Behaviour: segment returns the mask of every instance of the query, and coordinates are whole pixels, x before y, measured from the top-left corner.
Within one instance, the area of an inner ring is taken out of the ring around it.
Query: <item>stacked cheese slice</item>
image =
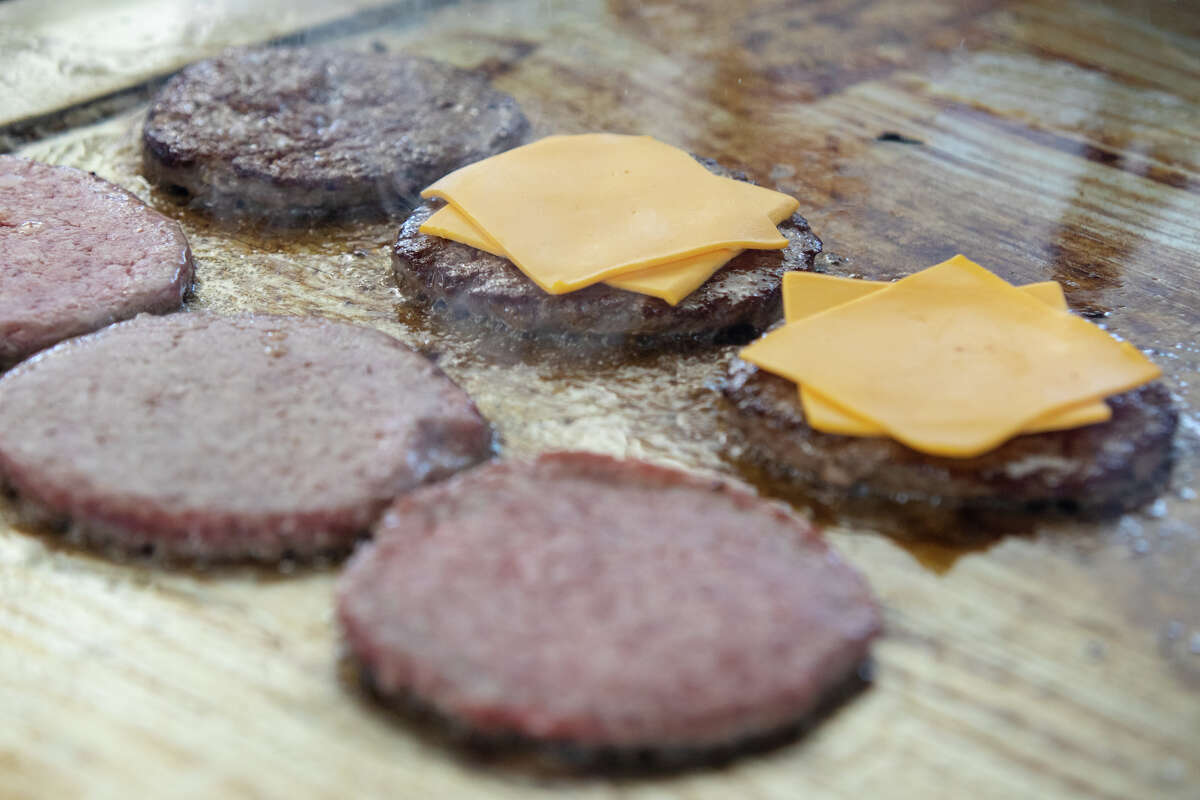
[[[1103,398],[1152,381],[1161,371],[1130,344],[1117,341],[1096,326],[1068,312],[1060,287],[1054,282],[1014,287],[961,255],[894,283],[849,280],[808,273],[790,273],[784,280],[785,324],[741,351],[742,358],[797,383],[806,417],[814,429],[845,435],[870,436],[887,435],[919,451],[941,456],[970,457],[990,451],[1017,434],[1066,429],[1108,420],[1111,412]]]
[[[659,297],[674,306],[743,249],[783,249],[789,242],[775,226],[795,212],[798,203],[787,195],[710,173],[688,153],[650,138],[609,134],[588,134],[575,136],[553,136],[470,165],[445,176],[422,192],[422,197],[443,199],[447,204],[421,225],[420,232],[454,240],[508,259],[548,294],[561,294],[602,282],[619,288]]]

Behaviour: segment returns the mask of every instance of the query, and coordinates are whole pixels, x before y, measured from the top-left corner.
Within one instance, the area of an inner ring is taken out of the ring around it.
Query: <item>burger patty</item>
[[[202,560],[304,556],[347,549],[396,495],[475,463],[490,455],[491,433],[468,397],[433,365],[391,337],[369,329],[312,318],[260,316],[222,317],[201,312],[161,317],[144,316],[59,345],[0,377],[0,476],[32,521],[65,526],[77,539],[121,551],[139,551]]]
[[[87,172],[0,155],[0,370],[62,339],[86,333],[144,311],[162,313],[178,309],[193,277],[193,262],[185,235],[176,223],[146,206],[132,194]]]
[[[420,233],[418,228],[441,204],[420,205],[403,225],[393,249],[393,263],[399,287],[417,301],[456,318],[493,321],[512,331],[540,335],[566,335],[656,345],[671,342],[710,342],[716,339],[746,340],[781,317],[781,275],[788,270],[810,270],[822,244],[799,213],[779,225],[790,244],[782,251],[748,250],[730,261],[702,286],[674,307],[658,298],[597,284],[567,294],[549,295],[505,259],[447,239]],[[714,174],[746,180],[745,174],[733,172],[709,160],[701,160]]]
[[[844,496],[906,504],[919,503],[947,510],[1019,511],[1053,509],[1089,513],[1119,512],[1140,505],[1157,493],[1169,469],[1177,417],[1164,386],[1156,382],[1106,400],[1113,411],[1110,421],[1069,430],[1022,435],[985,454],[963,459],[939,457],[917,452],[890,438],[843,436],[816,431],[806,423],[795,383],[735,358],[722,390],[728,406],[727,422],[739,434],[742,460],[793,486],[832,490]]]
[[[376,217],[409,209],[420,189],[458,167],[513,147],[525,136],[529,124],[513,97],[491,88],[485,75],[421,58],[309,48],[272,48],[237,51],[189,66],[168,81],[150,109],[143,132],[143,171],[149,180],[213,215],[259,219],[281,225],[300,225],[324,219]]]
[[[639,462],[581,453],[555,453],[527,462],[496,462],[401,498],[376,526],[374,543],[362,545],[344,572],[338,588],[338,613],[351,651],[382,697],[416,701],[481,737],[567,748],[577,754],[705,754],[736,746],[802,721],[856,674],[880,628],[880,616],[864,579],[834,553],[814,527],[781,507],[725,483]]]

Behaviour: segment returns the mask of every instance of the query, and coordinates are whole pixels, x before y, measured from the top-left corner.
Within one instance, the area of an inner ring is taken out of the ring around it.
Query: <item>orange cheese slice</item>
[[[847,278],[818,273],[791,270],[783,275],[782,287],[785,321],[792,322],[868,295],[877,290],[890,286],[893,282]],[[1022,291],[1054,308],[1067,311],[1067,304],[1060,285],[1055,281],[1045,281],[1016,287]]]
[[[739,249],[721,249],[633,272],[607,279],[604,283],[615,288],[657,297],[674,306],[697,289],[730,260],[743,251]]]
[[[785,325],[743,349],[742,358],[809,388],[848,411],[880,427],[888,435],[914,449],[943,457],[972,457],[994,448],[1040,417],[1139,386],[1159,376],[1161,371],[1130,344],[1118,341],[1084,319],[1049,306],[1009,284],[961,255],[855,300]]]
[[[519,269],[550,294],[559,294],[628,273],[714,251],[745,248],[782,249],[789,243],[778,231],[772,218],[786,208],[789,215],[797,207],[796,200],[777,192],[711,174],[687,153],[648,137],[590,134],[575,136],[553,136],[470,165],[445,176],[422,192],[422,197],[440,197],[493,240]]]
[[[882,428],[859,416],[841,407],[835,402],[808,387],[800,387],[800,401],[807,420],[814,429],[824,432],[852,436],[882,436],[887,434]],[[1087,400],[1078,404],[1048,413],[1023,426],[1019,432],[1029,434],[1077,428],[1111,419],[1112,409],[1102,400]]]
[[[806,272],[786,272],[783,279],[783,302],[786,322],[793,322],[865,296],[888,286],[889,282],[853,279]],[[807,420],[814,429],[824,432],[857,436],[879,436],[885,434],[881,428],[845,410],[832,401],[802,385],[799,389],[800,401]],[[1101,400],[1090,400],[1060,411],[1052,412],[1029,423],[1021,430],[1025,433],[1036,433],[1074,428],[1106,421],[1111,418],[1111,408]],[[1060,285],[1053,280],[1018,287],[1021,291],[1058,310],[1066,311],[1068,307]]]
[[[625,290],[657,297],[674,306],[698,288],[730,260],[740,254],[742,250],[723,249],[628,273],[603,281],[608,285]],[[452,206],[446,205],[434,212],[420,227],[421,232],[459,242],[491,254],[507,258],[500,245]],[[768,216],[777,224],[787,218],[795,210],[794,199],[780,195],[790,202],[779,202],[768,209]]]
[[[450,205],[446,205],[433,213],[419,228],[421,233],[452,240],[500,257],[508,258],[501,245],[480,229]]]
[[[607,279],[605,283],[616,288],[657,297],[673,306],[694,291],[726,263],[742,251],[722,249]],[[452,206],[446,205],[434,213],[420,228],[422,232],[459,242],[492,254],[507,258],[499,244],[464,217]]]

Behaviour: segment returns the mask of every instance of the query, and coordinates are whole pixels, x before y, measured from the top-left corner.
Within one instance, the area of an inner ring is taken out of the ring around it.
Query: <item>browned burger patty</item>
[[[87,172],[0,155],[0,370],[65,338],[79,335],[142,312],[165,313],[179,308],[193,277],[193,262],[186,238],[178,224],[146,206],[132,194]]]
[[[1023,435],[982,456],[964,459],[937,457],[917,452],[889,438],[842,436],[815,431],[806,423],[794,383],[736,358],[722,389],[730,410],[726,418],[739,435],[740,458],[791,485],[884,503],[934,506],[945,511],[1015,511],[1056,509],[1074,512],[1102,513],[1126,510],[1145,502],[1157,492],[1169,468],[1177,416],[1166,389],[1158,382],[1108,399],[1114,415],[1107,422],[1065,431]],[[947,529],[945,537],[960,538],[965,532]]]
[[[405,497],[392,506],[375,530],[375,541],[356,552],[338,586],[338,612],[350,648],[379,693],[388,698],[414,698],[480,736],[567,747],[573,754],[705,757],[794,725],[811,714],[856,674],[880,628],[879,613],[866,582],[829,547],[814,527],[781,507],[727,484],[639,462],[578,453],[558,453],[532,461],[493,463]]]
[[[490,430],[466,395],[429,362],[390,337],[368,329],[316,319],[263,316],[221,317],[200,312],[161,317],[143,316],[57,346],[0,377],[0,476],[34,520],[68,526],[75,538],[122,551],[144,551],[193,559],[275,558],[345,550],[395,495],[480,461],[490,453]]]
[[[166,84],[149,111],[143,134],[143,172],[153,183],[189,199],[192,205],[215,215],[264,219],[276,224],[305,224],[319,219],[373,217],[408,209],[422,188],[454,169],[517,145],[529,126],[514,98],[491,88],[485,75],[421,58],[309,48],[269,48],[234,52],[187,67]]]
[[[674,307],[660,299],[598,284],[563,295],[548,295],[508,260],[453,241],[420,233],[418,228],[440,204],[421,204],[404,224],[392,251],[395,273],[401,289],[418,301],[453,317],[496,322],[513,331],[539,335],[566,335],[654,345],[671,342],[745,341],[781,316],[781,275],[788,270],[811,270],[815,258],[822,246],[804,218],[797,214],[779,225],[790,244],[782,251],[747,250],[724,266],[697,290]],[[701,160],[714,174],[745,179],[745,174],[733,173],[711,161]]]

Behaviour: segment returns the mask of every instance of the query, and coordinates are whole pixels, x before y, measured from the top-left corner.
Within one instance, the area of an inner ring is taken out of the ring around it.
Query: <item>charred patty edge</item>
[[[550,774],[577,775],[649,776],[670,774],[693,769],[722,767],[741,757],[773,751],[796,743],[873,685],[876,662],[872,655],[862,660],[847,675],[825,687],[814,706],[791,721],[765,731],[759,731],[725,741],[699,745],[657,744],[624,745],[598,744],[567,739],[541,739],[519,732],[483,731],[407,689],[393,694],[380,688],[369,665],[352,652],[343,639],[341,665],[367,699],[391,714],[396,722],[472,760]]]

